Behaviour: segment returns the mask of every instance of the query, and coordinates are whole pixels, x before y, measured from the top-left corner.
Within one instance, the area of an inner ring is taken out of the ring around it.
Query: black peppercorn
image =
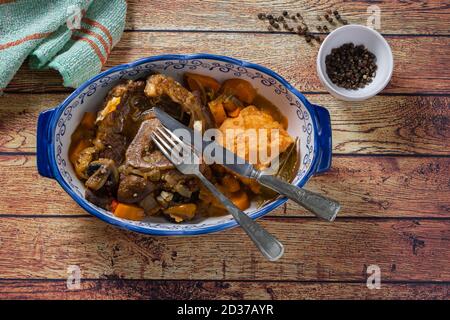
[[[284,11],[283,11],[282,15],[283,13],[283,16],[287,17],[288,16],[288,12],[286,10]]]
[[[330,53],[325,59],[326,71],[331,81],[335,84],[343,88],[357,90],[355,89],[362,88],[372,81],[376,71],[375,55],[362,45],[355,46],[353,43],[347,43],[337,48],[333,48]]]

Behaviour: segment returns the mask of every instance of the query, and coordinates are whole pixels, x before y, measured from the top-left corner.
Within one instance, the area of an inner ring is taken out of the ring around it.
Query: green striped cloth
[[[52,68],[58,70],[64,79],[64,86],[71,87],[76,87],[99,72],[106,61],[113,46],[119,41],[125,27],[126,5],[125,0],[20,0],[18,1],[4,1],[0,6],[0,91],[6,87],[25,60],[28,56],[31,68],[36,69]]]

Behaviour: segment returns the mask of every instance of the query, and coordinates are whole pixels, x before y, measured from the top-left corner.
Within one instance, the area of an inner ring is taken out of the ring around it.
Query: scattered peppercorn
[[[264,13],[258,13],[257,15],[258,19],[263,20],[267,20],[269,25],[267,27],[268,30],[272,32],[281,29],[281,25],[285,32],[290,32],[304,37],[309,44],[314,38],[318,43],[322,41],[321,37],[313,34],[309,32],[309,28],[306,24],[300,12],[290,15],[287,10],[283,10],[281,15],[268,14]],[[328,23],[333,26],[336,26],[335,21],[333,20],[333,16],[339,23],[348,24],[347,20],[342,19],[338,11],[334,10],[328,9],[323,16]],[[320,26],[315,26],[315,29],[320,32],[330,32],[329,28],[326,25]],[[322,16],[317,14],[317,20],[322,22]],[[294,25],[289,25],[286,19],[290,19]]]
[[[327,74],[333,83],[343,88],[356,90],[356,89],[365,87],[368,83],[372,82],[374,77],[375,77],[377,68],[375,55],[368,50],[364,45],[358,45],[356,46],[352,43],[347,43],[337,48],[333,48],[330,54],[326,56],[325,61]]]

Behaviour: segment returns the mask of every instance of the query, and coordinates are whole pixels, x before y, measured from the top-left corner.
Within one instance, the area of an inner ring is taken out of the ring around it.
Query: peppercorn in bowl
[[[389,82],[391,78],[393,70],[393,56],[389,45],[385,39],[376,31],[370,28],[359,25],[349,25],[338,28],[328,35],[322,44],[317,57],[317,71],[320,81],[329,92],[338,99],[349,101],[360,101],[365,100],[374,96],[384,89]]]

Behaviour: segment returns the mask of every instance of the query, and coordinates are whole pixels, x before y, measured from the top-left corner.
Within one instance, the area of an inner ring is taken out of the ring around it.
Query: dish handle
[[[55,111],[55,109],[51,109],[40,113],[38,118],[37,131],[37,166],[39,174],[45,177],[54,178],[54,176],[50,165],[49,152],[49,147],[51,140],[49,129],[53,114]]]
[[[319,148],[318,157],[318,161],[316,167],[315,172],[318,173],[324,172],[330,169],[331,165],[332,153],[332,144],[331,121],[329,112],[326,108],[317,105],[313,105],[314,109],[314,114],[317,125],[317,135]]]

